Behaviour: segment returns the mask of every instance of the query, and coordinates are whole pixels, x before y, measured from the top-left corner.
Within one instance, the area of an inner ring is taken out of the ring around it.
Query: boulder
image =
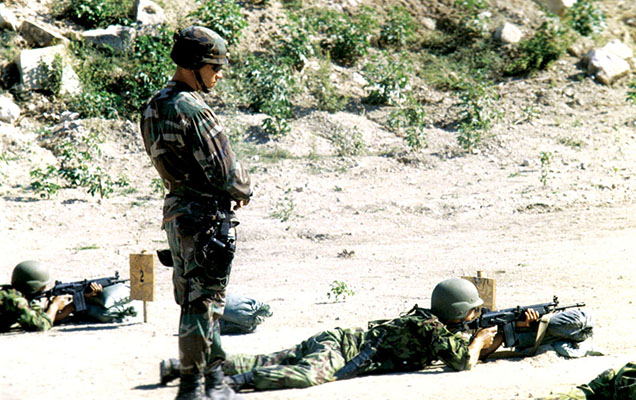
[[[604,49],[594,49],[586,55],[583,62],[587,65],[587,73],[594,76],[600,82],[606,85],[609,85],[622,76],[629,74],[630,70],[630,66],[628,62],[615,54]]]
[[[163,9],[157,4],[150,0],[137,0],[134,9],[136,10],[135,17],[137,22],[141,25],[155,25],[162,24],[166,21],[166,17]]]
[[[68,40],[53,28],[45,25],[28,20],[26,20],[21,23],[20,32],[21,36],[30,44],[34,47],[45,47],[68,42]]]
[[[8,123],[12,123],[19,118],[21,111],[19,106],[14,103],[12,99],[6,96],[0,96],[0,121],[6,122]]]
[[[5,6],[5,4],[0,4],[0,29],[8,29],[14,31],[19,31],[20,25],[16,16],[12,11]]]
[[[506,23],[497,29],[495,33],[495,39],[500,41],[504,43],[517,43],[521,40],[522,34],[521,30],[515,25],[511,23],[506,22]]]
[[[99,29],[89,30],[82,33],[84,40],[103,46],[107,46],[119,51],[122,51],[126,49],[134,38],[136,32],[134,28],[116,25],[112,25],[104,29]]]
[[[17,65],[20,75],[23,90],[35,90],[42,89],[43,85],[43,72],[41,67],[41,63],[52,65],[57,54],[65,58],[65,45],[59,45],[37,49],[30,49],[22,50],[19,55]],[[62,83],[61,94],[70,94],[72,95],[81,93],[81,87],[78,76],[75,73],[69,63],[64,62],[62,73]]]
[[[567,8],[571,7],[575,4],[577,0],[538,0],[539,5],[540,4],[553,13],[560,16],[563,16]]]

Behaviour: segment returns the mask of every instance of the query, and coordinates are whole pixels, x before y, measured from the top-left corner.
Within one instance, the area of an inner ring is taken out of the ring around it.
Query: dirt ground
[[[636,307],[633,294],[636,288],[636,106],[626,103],[626,79],[608,88],[582,76],[574,58],[565,58],[544,74],[500,86],[502,118],[476,154],[459,152],[454,132],[432,127],[428,132],[429,146],[417,154],[406,152],[404,142],[378,126],[386,111],[370,110],[366,115],[312,112],[292,123],[292,133],[278,143],[256,144],[260,152],[241,152],[256,187],[252,202],[239,212],[239,244],[229,291],[268,303],[274,313],[253,334],[222,337],[227,352],[264,353],[288,347],[321,330],[336,327],[364,326],[368,320],[393,317],[417,304],[428,307],[434,284],[449,277],[473,275],[478,271],[497,282],[497,306],[502,307],[548,302],[556,295],[564,305],[582,301],[595,318],[594,346],[606,355],[568,360],[549,351],[527,359],[487,361],[466,372],[452,372],[440,366],[413,373],[365,377],[299,390],[247,393],[245,399],[510,399],[539,398],[588,381],[604,370],[635,359]],[[49,264],[56,278],[65,281],[119,274],[129,277],[129,254],[167,248],[165,234],[160,230],[161,196],[150,187],[156,174],[142,148],[136,126],[128,122],[80,121],[99,126],[106,140],[102,146],[105,167],[112,176],[126,175],[135,191],[119,191],[103,201],[77,189],[64,189],[53,199],[41,200],[29,188],[29,169],[55,160],[36,140],[37,123],[25,118],[18,126],[1,125],[4,157],[0,164],[0,281],[8,283],[12,269],[20,260],[35,259]],[[172,297],[171,269],[157,264],[156,301],[148,304],[148,322],[144,324],[139,303],[139,316],[120,324],[62,325],[42,334],[13,332],[0,335],[0,399],[173,399],[178,388],[158,386],[158,361],[177,355],[178,308]],[[367,147],[365,155],[338,158],[323,132],[327,126],[357,127]],[[452,108],[453,100],[441,95],[429,103],[428,114],[441,121]],[[327,297],[333,280],[342,281],[356,293],[337,303]],[[220,114],[228,126],[239,121],[245,128],[259,123],[253,115]],[[272,162],[263,156],[265,149],[287,148],[293,156]],[[551,162],[540,163],[541,153],[552,153]]]

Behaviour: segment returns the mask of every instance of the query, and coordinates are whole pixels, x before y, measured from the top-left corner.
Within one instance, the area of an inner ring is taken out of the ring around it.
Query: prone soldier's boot
[[[161,385],[165,386],[170,382],[180,377],[180,365],[179,360],[172,358],[168,360],[162,360],[160,363],[160,381]]]
[[[225,381],[233,390],[238,391],[245,389],[254,389],[255,387],[254,380],[254,376],[252,370],[247,372],[243,373],[225,377]]]
[[[204,391],[203,380],[203,376],[199,374],[182,374],[180,377],[179,389],[175,400],[209,400],[209,398],[205,395]]]
[[[205,392],[207,397],[212,400],[243,400],[244,398],[235,392],[227,383],[225,379],[220,364],[214,369],[205,375]]]

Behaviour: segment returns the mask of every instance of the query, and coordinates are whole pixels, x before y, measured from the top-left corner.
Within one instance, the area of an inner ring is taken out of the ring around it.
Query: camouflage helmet
[[[29,296],[36,293],[51,282],[48,268],[37,261],[30,260],[19,263],[13,270],[11,280],[11,285],[25,295]]]
[[[463,319],[467,316],[470,310],[483,304],[483,300],[479,296],[477,289],[473,283],[465,279],[457,278],[451,278],[437,284],[433,291],[431,299],[431,311],[438,317],[443,320]]]
[[[197,70],[207,64],[212,64],[223,65],[228,64],[226,44],[224,40],[219,34],[212,30],[201,26],[190,26],[174,34],[174,43],[170,55],[171,59],[180,67],[191,70]]]

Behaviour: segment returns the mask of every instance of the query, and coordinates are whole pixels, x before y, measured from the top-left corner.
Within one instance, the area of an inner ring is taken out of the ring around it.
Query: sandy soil
[[[227,352],[269,352],[290,346],[321,330],[336,327],[364,326],[368,320],[393,317],[417,304],[428,307],[433,286],[447,277],[473,275],[479,270],[497,281],[497,304],[501,307],[547,302],[556,294],[564,305],[584,301],[596,320],[594,344],[607,355],[569,360],[550,352],[522,360],[498,360],[479,364],[473,371],[457,373],[438,366],[415,373],[364,377],[308,389],[245,394],[247,399],[398,399],[407,398],[454,399],[495,399],[538,398],[588,381],[605,369],[635,359],[636,306],[633,297],[636,281],[636,166],[635,107],[626,102],[626,79],[609,89],[581,76],[574,58],[567,58],[537,77],[500,86],[502,117],[480,151],[470,155],[459,151],[454,132],[432,127],[428,133],[429,147],[417,154],[407,152],[402,140],[381,129],[377,122],[386,117],[386,110],[371,110],[363,116],[343,113],[333,115],[313,112],[294,122],[291,135],[276,143],[251,144],[253,149],[238,152],[251,170],[256,193],[250,205],[240,211],[239,246],[229,290],[269,303],[274,313],[253,334],[223,337]],[[27,117],[17,127],[1,125],[4,158],[0,161],[0,281],[9,281],[12,268],[21,260],[36,259],[49,264],[56,278],[65,281],[111,275],[116,271],[129,276],[128,254],[168,247],[160,228],[161,196],[150,188],[156,175],[142,149],[136,126],[126,122],[79,121],[82,126],[95,126],[104,138],[101,163],[110,176],[126,175],[133,190],[118,189],[109,199],[100,200],[79,189],[64,189],[53,199],[41,200],[29,188],[29,169],[53,162],[54,156],[37,141],[37,124]],[[172,298],[171,269],[157,264],[156,302],[150,303],[147,323],[139,316],[123,324],[63,325],[44,333],[10,333],[0,335],[0,399],[172,399],[177,386],[158,386],[158,361],[176,355],[178,308]],[[326,128],[357,126],[368,149],[364,155],[344,158],[333,156],[334,147],[325,137]],[[438,95],[429,102],[428,116],[440,123],[453,111],[453,99]],[[344,281],[355,294],[336,304],[326,296],[333,280]],[[223,120],[242,129],[257,125],[259,116],[221,114]],[[293,156],[273,161],[263,155],[277,147],[289,150]],[[540,163],[541,152],[553,154],[550,164]]]

